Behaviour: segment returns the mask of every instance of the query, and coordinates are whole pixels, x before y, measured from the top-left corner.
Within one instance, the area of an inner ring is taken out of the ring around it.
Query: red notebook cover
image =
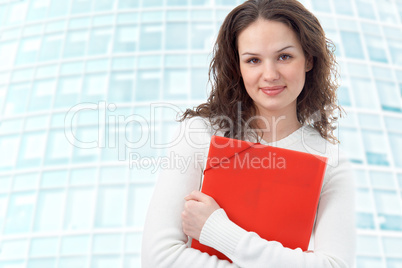
[[[260,237],[270,241],[278,241],[284,246],[292,249],[300,248],[305,252],[308,247],[327,163],[327,158],[316,155],[223,137],[213,136],[211,140],[201,191],[208,195],[212,196],[233,222],[248,231],[256,232]],[[225,255],[214,249],[204,245],[193,239],[191,247],[223,259],[229,260]]]

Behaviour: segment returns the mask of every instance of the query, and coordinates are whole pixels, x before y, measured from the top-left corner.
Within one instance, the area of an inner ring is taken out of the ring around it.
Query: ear
[[[313,69],[313,64],[314,66],[313,61],[313,57],[311,56],[309,56],[306,61],[306,65],[305,69],[307,73],[308,72]]]

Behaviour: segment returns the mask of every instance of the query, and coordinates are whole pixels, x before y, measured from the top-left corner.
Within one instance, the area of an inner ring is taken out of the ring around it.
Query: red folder
[[[210,196],[224,209],[230,220],[246,230],[255,232],[261,237],[269,241],[278,241],[284,246],[292,249],[300,248],[305,252],[308,247],[327,163],[327,158],[311,154],[223,137],[213,136],[211,140],[201,191]],[[223,259],[229,260],[225,255],[214,249],[204,245],[193,239],[191,247]]]

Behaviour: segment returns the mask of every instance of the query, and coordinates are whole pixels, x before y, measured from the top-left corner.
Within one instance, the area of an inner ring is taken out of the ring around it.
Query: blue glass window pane
[[[335,7],[336,13],[344,15],[354,15],[354,13],[352,7],[352,2],[351,2],[348,0],[336,0],[338,1],[333,1]]]
[[[160,99],[159,92],[159,90],[161,82],[161,72],[159,71],[138,71],[137,76],[137,84],[135,94],[135,99],[138,101],[143,101],[156,100]]]
[[[356,267],[361,268],[385,268],[384,264],[383,266],[382,258],[380,257],[373,257],[363,256],[365,257],[358,256],[356,259]]]
[[[356,182],[356,186],[361,187],[369,187],[369,182],[368,177],[365,170],[361,170],[356,168],[352,171],[354,172],[354,177]]]
[[[191,5],[194,6],[204,6],[209,5],[211,4],[211,0],[191,0]]]
[[[358,189],[356,192],[356,210],[359,212],[373,214],[374,212],[374,208],[373,199],[369,191],[365,189]]]
[[[106,26],[113,25],[115,20],[115,19],[114,15],[100,15],[98,16],[94,16],[92,20],[92,27]],[[132,16],[134,14],[128,14]]]
[[[75,169],[71,170],[70,175],[70,184],[73,185],[90,185],[95,184],[96,180],[97,182],[97,177],[98,177],[96,168],[83,168],[81,169]]]
[[[186,0],[167,0],[167,6],[184,6],[188,5],[188,1]]]
[[[79,77],[66,77],[64,78],[60,78],[57,91],[55,97],[54,108],[70,108],[78,103],[80,91],[81,91],[81,78]]]
[[[360,59],[364,59],[364,56],[362,43],[359,34],[354,32],[349,32],[341,31],[341,36],[346,57]]]
[[[69,159],[73,148],[73,144],[68,141],[65,134],[64,130],[51,130],[48,137],[47,142],[47,147],[45,155],[45,164],[50,165],[65,164],[69,163]]]
[[[144,24],[149,23],[162,22],[164,17],[164,12],[162,11],[144,11],[140,13],[139,12],[141,19],[141,23]]]
[[[390,144],[392,144],[391,149],[393,154],[394,162],[395,166],[401,168],[402,166],[402,139],[401,134],[393,133],[389,133],[389,136]]]
[[[44,153],[46,146],[46,132],[35,132],[33,133],[27,133],[23,136],[21,144],[20,149],[19,157],[17,165],[19,168],[38,167],[41,165]]]
[[[96,29],[91,31],[91,36],[88,51],[88,55],[93,55],[108,54],[111,48],[112,34],[112,29],[110,28],[103,28],[99,29]]]
[[[330,13],[331,11],[331,6],[329,1],[327,0],[312,0],[312,5],[314,10],[324,12],[326,12]]]
[[[72,0],[71,9],[71,14],[77,14],[88,13],[91,11],[92,1],[93,0]]]
[[[379,214],[378,217],[378,222],[380,223],[380,227],[382,230],[395,231],[402,231],[402,215],[395,215]]]
[[[396,186],[394,182],[393,174],[389,172],[379,171],[375,171],[373,170],[369,172],[371,180],[370,179],[372,187],[381,188],[387,188],[394,189],[397,187]]]
[[[143,51],[158,50],[162,49],[162,25],[160,24],[142,24],[141,26],[140,41],[140,50]]]
[[[84,83],[82,91],[81,100],[83,102],[94,102],[96,103],[102,100],[106,99],[108,81],[108,77],[106,73],[104,73],[100,74],[86,75],[84,79]]]
[[[32,239],[30,249],[30,256],[33,257],[55,256],[58,254],[58,238],[56,237],[50,237],[46,238],[36,238]]]
[[[104,183],[105,182],[110,182],[108,183],[115,182],[124,182],[126,179],[126,170],[121,168],[122,167],[105,167],[100,169],[100,182]]]
[[[385,256],[394,257],[402,257],[402,251],[400,250],[402,247],[402,238],[398,237],[383,237],[382,239]]]
[[[359,125],[363,128],[372,129],[382,130],[381,119],[379,115],[373,114],[367,114],[359,113],[358,117],[359,121]]]
[[[33,218],[33,214],[35,205],[35,197],[34,193],[30,192],[24,193],[16,193],[12,194],[9,201],[7,218],[4,231],[5,234],[26,233],[30,231],[31,227],[31,223]],[[2,251],[3,253],[4,248],[3,246]]]
[[[19,84],[14,84],[9,86],[9,88],[5,104],[4,114],[7,115],[11,115],[18,114],[22,113],[26,111],[29,98],[30,84],[26,83],[23,83]]]
[[[356,129],[347,128],[343,127],[345,128],[339,129],[339,138],[342,142],[341,143],[341,148],[346,151],[349,158],[352,162],[359,163],[363,163],[364,157],[364,151],[361,140],[361,136],[359,134]]]
[[[139,1],[141,0],[119,0],[118,4],[118,8],[120,9],[124,9],[137,8],[139,7]]]
[[[191,70],[191,98],[194,99],[201,99],[203,100],[207,98],[207,94],[208,88],[207,90],[208,76],[208,70],[205,68],[194,68],[192,69]]]
[[[49,116],[47,115],[41,115],[37,116],[34,116],[26,118],[25,125],[25,130],[41,130],[46,128],[47,127],[48,127],[49,120]]]
[[[342,86],[338,88],[338,94],[337,94],[340,105],[345,106],[351,106],[351,102],[350,98],[349,91],[348,87],[344,86]]]
[[[32,92],[30,98],[30,103],[28,109],[29,111],[33,111],[48,110],[51,108],[52,104],[52,100],[56,86],[56,84],[55,80],[40,80],[34,82]]]
[[[0,70],[7,69],[13,66],[18,50],[18,42],[14,41],[10,42],[4,42],[0,43],[0,56],[2,60],[2,64],[0,66]]]
[[[87,267],[87,258],[83,257],[65,257],[59,259],[59,266],[57,267],[62,268],[83,267]]]
[[[190,17],[192,21],[209,21],[213,20],[213,14],[212,10],[192,10],[190,14]]]
[[[29,21],[42,20],[40,19],[46,18],[46,16],[49,4],[49,1],[37,0],[32,0],[30,3],[30,5],[27,13],[26,20]]]
[[[360,212],[356,213],[356,227],[362,229],[375,229],[374,215],[370,213],[365,213]]]
[[[97,11],[111,11],[113,10],[113,6],[115,1],[113,0],[98,0],[94,2],[94,10]]]
[[[62,17],[68,14],[69,9],[70,1],[64,1],[52,0],[47,15],[49,18]]]
[[[4,230],[3,229],[5,223],[7,207],[7,195],[5,194],[0,194],[0,230]],[[2,192],[6,190],[9,190],[11,182],[11,178],[8,178],[0,177],[0,192]]]
[[[394,24],[398,23],[399,22],[397,17],[396,10],[396,9],[393,3],[392,2],[384,1],[386,2],[382,1],[380,2],[376,2],[377,6],[377,10],[379,14],[380,20],[387,23]]]
[[[374,110],[378,109],[379,105],[376,96],[377,95],[373,84],[370,80],[366,79],[356,78],[352,78],[351,81],[351,85],[353,89],[351,92],[353,93],[356,106],[356,107],[360,108],[364,108],[372,110]]]
[[[136,51],[137,47],[138,39],[138,26],[134,25],[129,25],[131,26],[121,26],[117,27],[115,35],[114,44],[114,52],[132,52]]]
[[[163,0],[148,0],[146,1],[142,1],[142,6],[145,7],[163,7]]]
[[[376,80],[376,85],[379,97],[380,97],[381,105],[383,110],[396,112],[400,112],[401,110],[401,99],[400,94],[398,88],[396,84],[391,82],[380,81]]]
[[[24,124],[24,120],[22,119],[13,119],[9,120],[2,120],[0,123],[0,134],[4,134],[20,132],[23,128]]]
[[[134,253],[138,253],[142,250],[141,249],[142,233],[129,233],[126,235],[125,244],[125,251],[127,252]]]
[[[125,267],[140,267],[141,265],[141,259],[139,255],[135,255],[131,256],[129,255],[125,255],[124,263]]]
[[[0,257],[2,257],[2,259],[8,258],[12,258],[16,259],[21,258],[25,258],[28,250],[28,240],[23,239],[3,241],[1,246],[2,250],[0,252]],[[24,267],[22,266],[17,266],[18,263],[15,263],[17,268],[18,267]],[[3,259],[1,264],[0,262],[0,265],[3,264]],[[5,268],[9,267],[5,265],[4,268]],[[12,267],[14,268],[14,266],[10,266]]]
[[[41,46],[41,42],[42,43],[40,38],[25,38],[21,40],[20,45],[16,59],[16,63],[17,65],[33,63],[36,62]]]
[[[66,187],[68,183],[68,171],[66,170],[57,170],[55,171],[45,171],[42,173],[41,186],[42,188],[46,188],[48,187],[52,188],[57,187]]]
[[[30,259],[28,262],[27,268],[52,268],[56,267],[56,259],[42,258],[44,259]]]
[[[103,268],[118,267],[122,267],[122,261],[120,256],[110,255],[112,256],[97,256],[92,258],[92,261],[91,268]]]
[[[368,1],[360,0],[356,0],[356,5],[358,13],[361,18],[363,18],[375,20],[376,18],[374,10],[373,4]]]
[[[393,191],[379,190],[374,190],[373,192],[377,210],[378,213],[395,215],[399,215],[402,214],[402,212],[400,202],[400,198],[397,193],[397,192]]]
[[[366,42],[366,44],[370,60],[380,62],[386,63],[388,62],[385,49],[385,45],[384,40],[380,37],[368,35],[365,36]]]
[[[127,216],[127,224],[130,226],[143,226],[145,221],[146,211],[152,195],[153,190],[152,186],[131,185],[129,189],[128,203]]]
[[[357,238],[357,249],[356,253],[359,255],[364,255],[368,256],[373,255],[377,255],[380,251],[380,243],[377,237],[375,236],[362,235],[358,235]]]
[[[57,60],[60,58],[63,40],[64,40],[64,36],[61,34],[56,34],[54,35],[49,35],[44,37],[43,42],[41,47],[40,60],[40,61]]]
[[[123,226],[123,222],[125,209],[125,187],[107,186],[109,187],[100,187],[98,194],[98,199],[96,212],[95,223],[94,223],[96,228],[111,227],[119,227]],[[131,215],[134,213],[130,213]]]
[[[14,165],[17,159],[18,155],[18,147],[20,142],[20,138],[19,137],[11,136],[3,136],[1,137],[0,138],[0,170],[6,170],[11,169]]]
[[[90,239],[89,235],[78,235],[74,236],[64,236],[62,239],[60,253],[61,251],[61,255],[78,255],[87,254],[89,253],[90,243]]]
[[[190,16],[190,13],[186,10],[170,10],[166,11],[166,20],[169,21],[188,21]]]
[[[77,129],[75,136],[75,139],[80,142],[77,142],[73,151],[72,163],[87,163],[96,162],[98,159],[99,147],[97,147],[99,143],[99,137],[100,133],[98,127],[82,127]]]
[[[167,23],[166,26],[166,35],[165,48],[169,50],[176,50],[187,49],[188,47],[188,24],[186,23]]]
[[[92,249],[93,253],[100,254],[104,254],[119,253],[122,251],[123,245],[123,238],[121,234],[99,234],[94,236],[93,241],[93,245]]]
[[[79,188],[77,189],[71,189],[68,193],[67,199],[65,216],[64,223],[64,229],[71,230],[86,230],[90,229],[93,225],[92,220],[92,216],[94,208],[95,202],[95,192],[93,188]]]
[[[112,70],[133,70],[136,63],[136,58],[134,57],[129,57],[119,58],[117,57],[112,60]]]
[[[389,165],[389,161],[386,148],[387,148],[387,145],[384,134],[378,131],[373,131],[363,130],[362,133],[365,148],[367,160],[369,164],[376,165],[385,165],[385,166]]]
[[[68,33],[66,39],[64,47],[63,57],[67,58],[76,57],[81,57],[85,55],[87,40],[88,42],[88,31],[73,31]]]
[[[189,78],[189,74],[187,70],[188,69],[167,69],[169,70],[165,70],[164,81],[164,95],[165,99],[183,99],[187,97],[190,84]]]
[[[402,66],[402,45],[400,40],[394,40],[388,39],[388,44],[392,62],[397,65]]]
[[[57,231],[61,229],[61,221],[63,214],[64,209],[63,204],[64,204],[65,194],[63,190],[50,190],[48,191],[40,191],[38,196],[37,207],[34,225],[34,231]]]
[[[391,258],[387,258],[386,263],[387,261],[387,267],[390,268],[402,268],[402,259]]]
[[[108,99],[108,102],[132,102],[132,96],[134,91],[134,87],[133,83],[134,76],[132,72],[115,72],[117,73],[112,73],[110,80]],[[148,90],[148,87],[143,89],[144,90]]]
[[[204,22],[206,23],[192,23],[190,28],[191,36],[191,48],[194,49],[204,49],[210,51],[213,45],[214,39],[213,41],[214,29],[213,24],[208,22]]]
[[[14,191],[29,190],[34,190],[38,187],[39,177],[39,173],[28,173],[24,174],[16,175],[14,177],[13,189]]]

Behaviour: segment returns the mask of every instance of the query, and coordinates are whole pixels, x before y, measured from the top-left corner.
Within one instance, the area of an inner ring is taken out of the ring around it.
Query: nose
[[[275,63],[267,61],[264,66],[263,75],[263,79],[268,82],[274,81],[279,79],[280,78],[280,74]]]

